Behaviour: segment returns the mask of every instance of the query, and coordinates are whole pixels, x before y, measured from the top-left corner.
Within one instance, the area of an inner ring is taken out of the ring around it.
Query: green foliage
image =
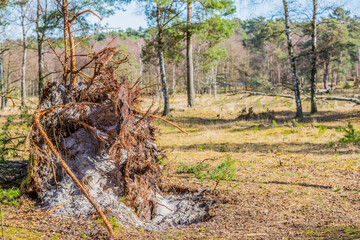
[[[177,167],[176,172],[177,173],[181,174],[183,173],[199,175],[202,173],[200,172],[206,171],[211,166],[208,164],[206,164],[202,162],[194,165],[182,163]]]
[[[351,89],[351,86],[349,82],[347,81],[346,80],[343,86],[344,89]]]
[[[223,161],[216,167],[212,167],[208,164],[202,162],[194,165],[184,164],[180,164],[180,166],[176,169],[176,173],[185,173],[192,174],[203,183],[205,179],[206,180],[210,180],[215,181],[215,185],[213,190],[215,190],[221,181],[226,181],[230,182],[235,178],[236,174],[236,170],[235,165],[236,161],[232,159],[230,154],[226,154],[225,157],[226,159]]]
[[[27,127],[30,127],[32,123],[32,117],[33,115],[31,114],[26,110],[22,111],[20,114],[20,118],[21,120],[20,125],[23,125]]]
[[[106,38],[106,34],[102,32],[98,33],[94,35],[95,40],[99,42],[105,40]]]
[[[252,78],[249,84],[250,88],[252,89],[256,89],[260,87],[261,85],[261,83],[257,80],[253,78]]]
[[[338,186],[334,187],[330,190],[334,192],[338,192],[342,191],[342,188]]]
[[[6,120],[5,124],[2,131],[0,131],[0,161],[4,161],[9,158],[14,157],[14,158],[19,157],[22,150],[21,149],[25,143],[26,138],[27,137],[17,130],[24,128],[25,129],[31,125],[31,115],[26,112],[22,112],[20,116],[20,121],[14,122],[19,119],[17,119],[16,115],[9,115]]]
[[[115,230],[120,227],[120,225],[116,220],[114,217],[110,217],[108,220],[112,226],[114,230]]]
[[[0,188],[0,202],[1,204],[5,204],[11,206],[17,206],[18,204],[18,200],[17,200],[20,195],[20,191],[17,189],[13,188],[5,190]]]
[[[293,127],[302,128],[304,127],[304,125],[300,123],[299,123],[297,119],[293,119],[292,122]]]
[[[320,124],[318,127],[319,128],[318,132],[319,130],[319,134],[321,134],[325,133],[326,129],[325,127]]]
[[[213,190],[215,190],[220,182],[221,181],[226,181],[230,182],[231,181],[235,178],[236,174],[236,169],[234,166],[236,162],[236,161],[232,159],[230,154],[227,154],[226,156],[226,160],[221,163],[217,167],[213,168],[208,171],[210,181],[211,180],[217,181],[216,182],[216,184]]]
[[[158,158],[158,165],[164,166],[164,164],[165,166],[168,160],[168,158],[161,156],[159,157]]]
[[[339,140],[342,144],[359,144],[360,142],[360,131],[355,129],[351,123],[349,122],[347,127],[343,128],[338,128],[337,131],[345,133],[343,137]]]

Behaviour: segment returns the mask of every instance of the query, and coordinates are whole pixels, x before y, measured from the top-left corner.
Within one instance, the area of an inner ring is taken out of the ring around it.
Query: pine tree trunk
[[[10,69],[12,56],[12,51],[9,51],[7,65],[6,71],[5,84],[5,92],[8,92],[10,88],[10,79],[11,73]],[[8,99],[6,97],[5,100],[5,106],[7,106]]]
[[[169,115],[170,112],[169,99],[168,89],[166,79],[165,70],[164,57],[163,50],[162,31],[161,21],[160,8],[161,7],[157,6],[157,22],[158,32],[157,36],[158,46],[158,54],[160,71],[160,75],[164,100],[164,109],[162,115],[165,116]]]
[[[214,98],[218,97],[217,96],[217,68],[218,68],[216,64],[214,67],[213,65],[213,78],[214,94]]]
[[[41,32],[40,27],[40,22],[42,14],[41,0],[37,0],[37,13],[36,24],[36,28],[38,51],[38,94],[39,102],[42,96],[42,90],[44,86],[43,71],[44,66],[43,61],[43,41]]]
[[[212,74],[210,73],[206,74],[208,75],[208,79],[209,93],[210,98],[212,95]]]
[[[192,34],[189,29],[192,21],[192,0],[188,0],[187,5],[187,26],[188,28],[186,34],[186,40],[187,38],[186,45],[186,50],[187,70],[187,89],[188,107],[194,107],[196,106],[195,101],[195,88],[194,84],[193,63],[193,57],[192,38]]]
[[[173,64],[172,79],[172,95],[174,98],[175,94],[176,79],[175,76],[176,70],[176,66],[177,65]]]
[[[324,88],[326,92],[329,92],[328,84],[328,80],[329,66],[329,61],[326,61],[324,65],[324,74],[323,78]]]
[[[24,106],[25,106],[24,102],[26,97],[26,59],[27,52],[26,39],[25,20],[25,17],[22,12],[22,16],[21,23],[22,27],[23,45],[23,55],[22,59],[21,78],[21,105]]]
[[[160,8],[158,5],[156,12],[156,16],[158,31],[157,39],[158,43],[158,52],[160,71],[160,76],[163,94],[164,100],[164,110],[162,114],[164,116],[166,116],[170,114],[170,113],[169,93],[166,81],[165,69],[164,56],[162,39],[162,30],[160,17],[161,19],[160,12]]]
[[[301,102],[299,84],[298,77],[296,71],[296,66],[295,59],[292,46],[292,39],[291,35],[290,22],[288,8],[286,0],[283,0],[284,9],[285,17],[285,24],[287,40],[288,53],[292,74],[292,78],[294,87],[294,91],[296,106],[296,118],[298,118],[302,119],[303,117],[302,105]]]
[[[3,59],[1,55],[0,58],[0,76],[1,92],[1,109],[4,109],[5,105],[5,99],[4,95],[5,89],[4,77],[3,70]]]
[[[317,8],[317,0],[313,0],[313,11],[312,30],[312,35],[311,33],[312,41],[312,61],[311,80],[311,113],[315,113],[319,110],[317,110],[316,99],[316,87],[317,67],[317,55],[316,51],[317,47],[317,28],[316,24]]]

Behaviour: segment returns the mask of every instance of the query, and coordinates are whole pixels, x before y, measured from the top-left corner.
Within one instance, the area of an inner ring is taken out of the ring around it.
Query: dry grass
[[[138,230],[124,230],[123,235],[130,239],[308,239],[352,239],[360,237],[360,199],[359,170],[360,162],[359,147],[351,145],[343,146],[337,142],[343,134],[335,130],[340,126],[345,126],[350,121],[359,130],[360,108],[352,103],[319,101],[319,113],[311,116],[307,115],[303,123],[293,122],[294,102],[290,99],[258,96],[247,97],[241,94],[221,95],[216,99],[203,96],[197,99],[197,109],[186,109],[186,97],[181,95],[171,100],[172,116],[168,118],[190,132],[188,136],[160,121],[153,122],[162,130],[157,143],[166,151],[168,157],[161,185],[163,191],[168,194],[200,191],[206,188],[211,189],[215,183],[205,181],[203,185],[191,175],[175,173],[180,163],[194,164],[209,158],[206,162],[215,166],[225,159],[225,154],[230,154],[237,162],[237,176],[234,181],[221,184],[216,191],[208,194],[206,198],[216,200],[207,221],[196,224],[180,229],[173,229],[149,233]],[[268,109],[275,112],[275,121],[258,120],[246,121],[236,119],[245,107],[252,107],[255,113],[264,112]],[[49,228],[44,233],[32,230],[35,235],[47,236],[60,234],[59,239],[64,237],[62,230]],[[25,213],[21,206],[17,209],[7,208],[8,214],[16,211]],[[78,233],[78,237],[90,230],[82,225]],[[304,102],[304,111],[308,112],[310,108],[309,102]],[[144,110],[151,104],[151,99],[145,99]],[[27,238],[24,235],[18,234],[13,239]],[[26,225],[32,222],[22,219],[21,224]],[[69,230],[72,237],[77,235]],[[13,218],[12,226],[17,224]],[[41,226],[46,229],[46,224]]]

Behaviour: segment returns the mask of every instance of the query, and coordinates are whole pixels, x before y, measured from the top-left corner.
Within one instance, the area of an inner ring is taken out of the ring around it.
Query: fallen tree
[[[120,66],[128,62],[128,56],[118,52],[113,48],[106,47],[100,51],[86,55],[88,62],[77,69],[75,62],[75,47],[71,24],[79,14],[71,18],[67,10],[68,2],[57,0],[64,19],[64,37],[65,49],[64,56],[59,55],[54,48],[50,45],[63,67],[63,78],[48,83],[44,89],[40,103],[33,117],[33,124],[30,141],[32,151],[26,183],[26,193],[39,200],[41,206],[50,209],[51,213],[78,217],[91,215],[95,210],[103,220],[112,238],[115,235],[107,217],[111,216],[124,225],[140,227],[147,229],[158,229],[159,227],[189,224],[200,220],[205,211],[205,205],[191,198],[179,199],[173,196],[162,197],[157,184],[161,171],[157,163],[164,156],[154,143],[156,131],[150,124],[150,119],[159,118],[183,131],[180,127],[160,117],[156,117],[150,110],[143,112],[138,109],[139,99],[141,95],[140,80],[133,82],[126,76],[116,71]]]
[[[346,101],[353,102],[357,104],[360,104],[360,99],[354,98],[341,97],[329,96],[325,97],[327,96],[318,96],[315,98],[325,100],[329,100]],[[311,97],[307,96],[306,96],[307,99]]]
[[[357,103],[355,104],[360,104],[360,99],[354,98],[343,97],[329,96],[318,96],[316,97],[317,99],[328,100],[347,101]],[[294,97],[290,95],[278,94],[271,94],[260,92],[256,92],[246,91],[241,93],[245,93],[249,94],[249,96],[263,96],[280,97],[294,99]],[[307,95],[304,95],[303,99],[311,99],[311,97]]]

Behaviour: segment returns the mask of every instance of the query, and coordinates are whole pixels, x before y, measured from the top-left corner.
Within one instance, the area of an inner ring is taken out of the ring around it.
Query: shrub
[[[343,137],[340,140],[341,143],[346,144],[359,144],[360,142],[360,131],[355,129],[351,123],[349,122],[347,127],[345,128],[339,128],[337,131],[345,133]]]
[[[351,89],[351,87],[348,81],[345,81],[345,82],[343,86],[344,89]]]
[[[318,127],[319,129],[318,130],[319,134],[322,134],[326,132],[326,128],[320,124]]]
[[[17,198],[19,197],[20,193],[21,192],[17,189],[13,188],[5,190],[4,189],[0,189],[0,204],[6,204],[10,206],[17,206],[18,204]]]
[[[216,167],[209,170],[209,178],[212,180],[217,181],[213,190],[215,190],[220,182],[221,181],[228,181],[228,182],[232,181],[235,177],[236,170],[234,164],[235,166],[236,161],[232,159],[230,154],[227,154],[226,156],[226,160],[221,163]]]
[[[176,170],[176,173],[182,174],[180,173],[195,174],[201,174],[199,173],[206,170],[211,166],[208,164],[206,164],[202,162],[194,165],[181,163]]]
[[[198,179],[203,183],[205,179],[214,181],[216,182],[213,190],[215,190],[221,181],[228,181],[228,182],[232,181],[235,177],[236,170],[234,164],[235,166],[236,161],[232,159],[230,154],[225,155],[225,158],[227,158],[216,167],[210,167],[210,165],[202,162],[194,165],[182,164],[176,169],[176,173],[187,173],[192,174]]]

